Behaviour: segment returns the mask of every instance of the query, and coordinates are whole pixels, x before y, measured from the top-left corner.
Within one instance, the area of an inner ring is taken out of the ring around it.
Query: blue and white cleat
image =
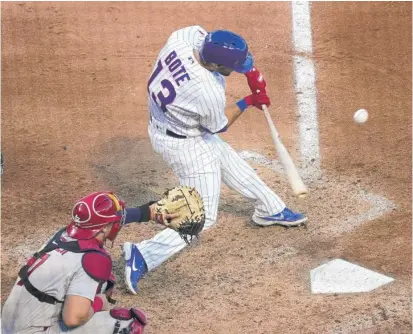
[[[258,225],[262,226],[281,225],[287,227],[292,227],[297,226],[304,225],[307,220],[307,217],[300,213],[296,213],[287,208],[285,208],[282,212],[275,214],[271,216],[264,217],[260,217],[254,214],[251,219]]]
[[[129,242],[125,242],[122,247],[122,255],[125,261],[125,282],[128,289],[131,293],[136,294],[138,290],[137,287],[138,282],[147,271],[147,266],[145,261],[142,255],[136,245]]]

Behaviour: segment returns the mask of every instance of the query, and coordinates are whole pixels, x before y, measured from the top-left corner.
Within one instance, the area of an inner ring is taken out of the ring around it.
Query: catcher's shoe
[[[129,242],[125,242],[122,247],[122,255],[125,261],[125,282],[127,287],[132,294],[137,294],[137,284],[143,275],[148,271],[146,263],[142,255],[136,245]]]
[[[285,208],[282,212],[275,214],[271,216],[264,217],[260,217],[254,214],[252,217],[252,219],[256,224],[261,226],[280,225],[288,227],[298,226],[303,224],[307,221],[307,217],[300,213],[296,213],[287,208]]]

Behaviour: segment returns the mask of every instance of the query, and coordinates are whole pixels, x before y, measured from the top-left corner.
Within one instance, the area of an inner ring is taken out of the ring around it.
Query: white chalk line
[[[295,56],[293,57],[294,73],[294,82],[295,94],[297,102],[297,113],[299,129],[301,161],[302,165],[306,167],[302,172],[314,175],[321,173],[321,160],[319,138],[315,77],[315,69],[312,57],[312,40],[311,31],[310,2],[304,1],[294,1],[291,3],[292,9],[292,33]]]

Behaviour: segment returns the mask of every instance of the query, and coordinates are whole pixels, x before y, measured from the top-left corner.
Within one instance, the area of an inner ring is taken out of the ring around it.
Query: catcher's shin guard
[[[127,321],[133,319],[129,324],[127,328],[127,333],[132,334],[144,334],[144,327],[147,323],[146,317],[143,311],[137,308],[125,309],[127,308],[113,308],[110,312],[111,317],[118,320],[115,325],[114,329],[113,334],[121,334],[126,330],[124,329],[121,330],[121,321]]]

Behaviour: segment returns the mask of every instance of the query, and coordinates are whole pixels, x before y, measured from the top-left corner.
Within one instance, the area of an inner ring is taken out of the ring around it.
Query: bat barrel
[[[280,160],[286,173],[291,187],[295,195],[300,198],[305,198],[308,194],[308,190],[301,177],[299,174],[297,169],[287,150],[283,144],[281,140],[278,132],[273,121],[266,105],[262,105],[262,108],[271,132],[271,136]]]

